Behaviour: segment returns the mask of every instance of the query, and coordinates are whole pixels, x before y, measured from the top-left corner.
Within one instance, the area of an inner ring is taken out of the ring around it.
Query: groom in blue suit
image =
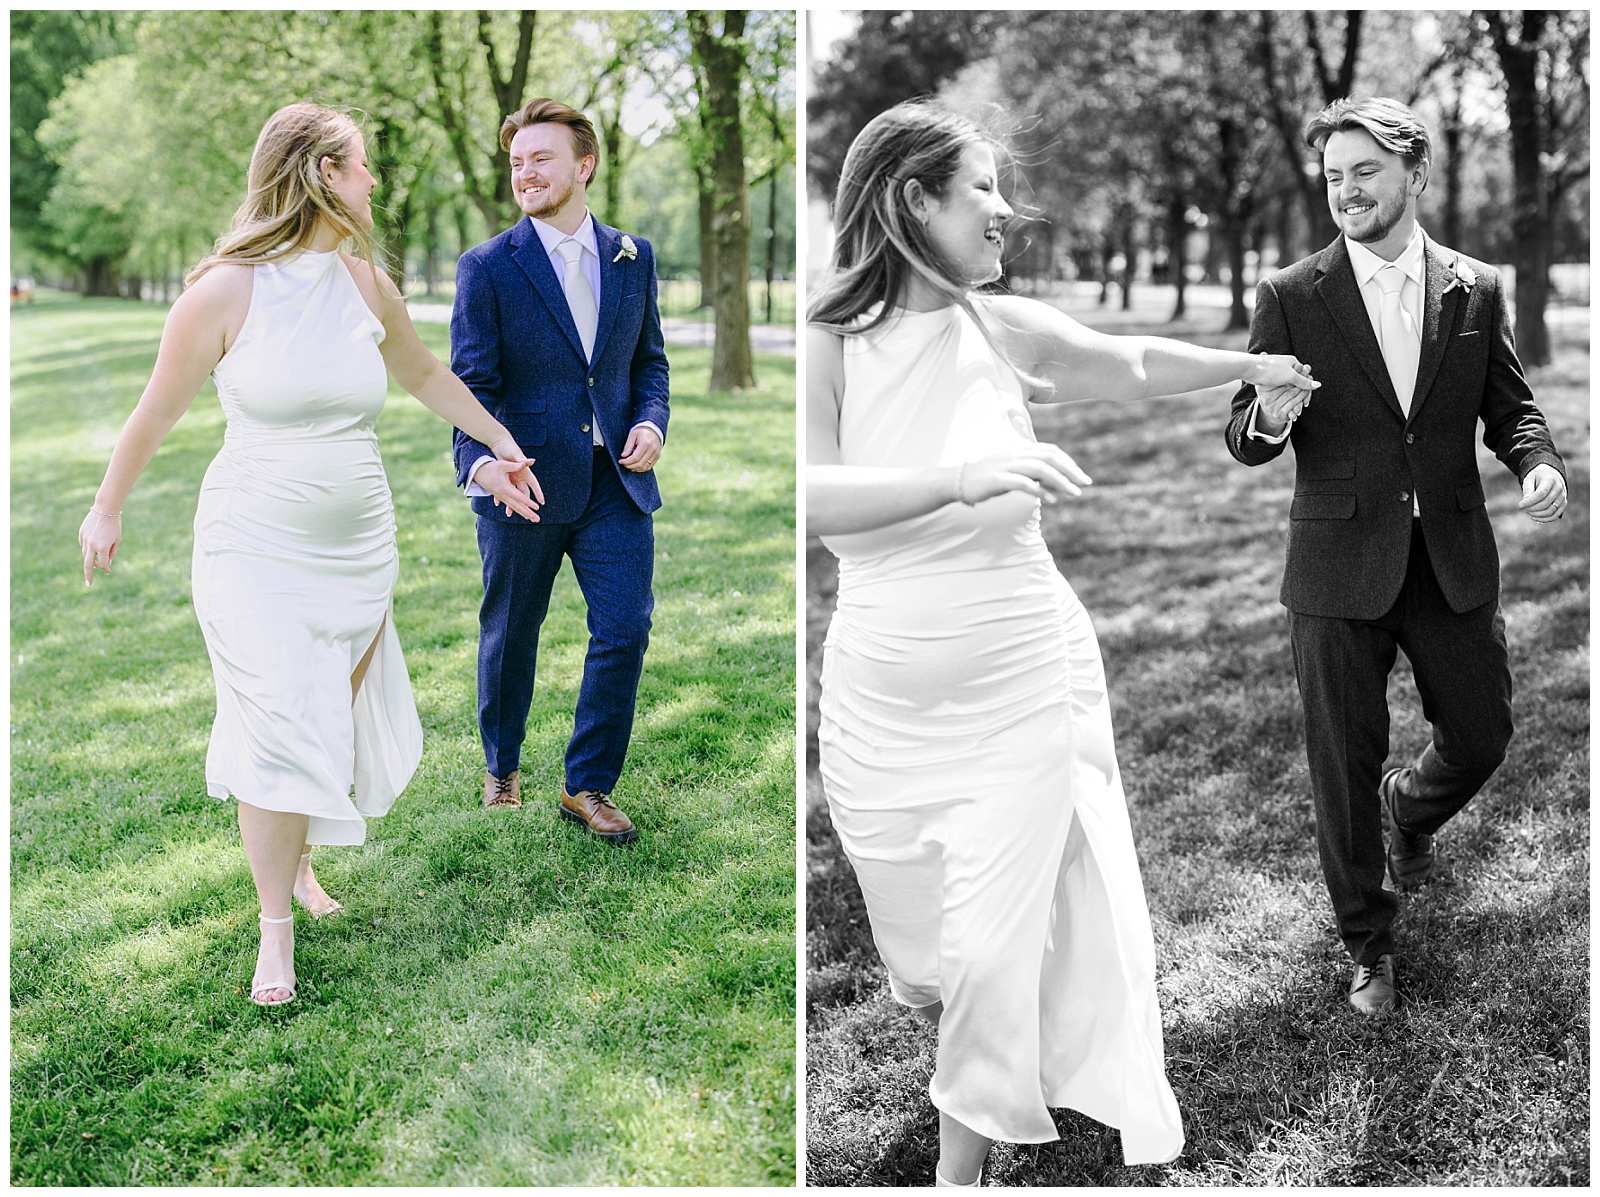
[[[534,460],[544,494],[537,524],[503,510],[472,477],[494,454],[458,430],[453,441],[457,480],[472,500],[483,567],[478,683],[480,728],[486,759],[484,807],[520,807],[520,754],[533,687],[539,631],[563,556],[569,558],[587,606],[590,636],[558,813],[613,843],[628,842],[638,831],[610,797],[624,765],[653,607],[653,513],[661,504],[654,473],[668,424],[668,366],[659,319],[652,247],[596,221],[586,207],[586,186],[596,170],[598,142],[590,121],[565,103],[541,97],[504,118],[499,143],[509,153],[514,197],[527,219],[460,257],[451,327],[452,369]]]

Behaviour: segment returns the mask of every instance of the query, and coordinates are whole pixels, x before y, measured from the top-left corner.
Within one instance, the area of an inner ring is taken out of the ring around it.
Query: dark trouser
[[[653,612],[653,524],[626,493],[604,451],[596,450],[589,503],[573,524],[546,524],[478,518],[478,538],[483,561],[484,595],[481,611],[478,672],[479,722],[488,771],[501,778],[518,769],[533,690],[539,633],[563,556],[569,558],[586,604],[590,637],[565,766],[565,783],[570,793],[585,789],[612,792],[621,773],[631,732],[637,690]]]
[[[1399,904],[1394,894],[1384,891],[1385,853],[1377,788],[1388,749],[1387,681],[1399,647],[1411,662],[1424,713],[1432,728],[1432,742],[1398,780],[1398,819],[1409,831],[1434,833],[1473,797],[1501,763],[1512,735],[1512,691],[1503,618],[1495,600],[1463,613],[1452,612],[1439,587],[1424,546],[1419,522],[1414,522],[1407,576],[1393,608],[1376,620],[1347,620],[1290,613],[1290,637],[1304,710],[1320,859],[1342,939],[1354,960],[1367,965],[1394,948],[1390,928]]]

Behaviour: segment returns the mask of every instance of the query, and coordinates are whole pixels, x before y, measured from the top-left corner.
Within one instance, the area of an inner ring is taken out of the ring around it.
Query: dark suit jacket
[[[638,257],[615,260],[622,245],[619,231],[594,221],[602,275],[593,362],[586,361],[562,286],[536,231],[525,217],[512,228],[461,256],[457,269],[457,291],[451,319],[451,368],[533,459],[545,497],[540,522],[567,523],[579,519],[587,503],[593,468],[592,413],[598,411],[602,435],[625,489],[644,513],[661,506],[654,471],[635,473],[616,464],[632,426],[648,419],[666,435],[668,420],[668,368],[657,306],[653,252],[647,240],[633,238]],[[473,462],[491,451],[458,430],[453,441],[458,485],[464,486]],[[475,513],[492,519],[519,520],[485,496],[471,500]]]
[[[1415,491],[1430,561],[1452,610],[1467,611],[1499,596],[1499,565],[1475,454],[1475,429],[1481,419],[1484,442],[1519,480],[1540,462],[1565,471],[1516,357],[1502,280],[1494,269],[1427,240],[1420,366],[1408,418],[1402,414],[1341,235],[1327,248],[1260,282],[1251,326],[1250,351],[1295,354],[1323,384],[1290,431],[1297,469],[1280,602],[1298,614],[1353,619],[1377,619],[1394,604],[1406,574]],[[1270,461],[1284,449],[1245,434],[1256,390],[1247,384],[1235,396],[1226,435],[1232,456],[1250,466]],[[1457,259],[1477,277],[1470,289],[1458,285],[1447,293]]]

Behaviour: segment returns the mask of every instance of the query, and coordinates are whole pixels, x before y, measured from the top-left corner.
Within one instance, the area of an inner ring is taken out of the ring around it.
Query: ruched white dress
[[[988,1137],[1017,1143],[1058,1138],[1048,1107],[1070,1107],[1119,1129],[1126,1163],[1169,1162],[1183,1147],[1182,1121],[1165,1075],[1152,935],[1114,749],[1104,671],[1090,619],[1042,541],[1038,500],[1015,492],[971,507],[958,504],[880,530],[823,538],[840,560],[838,606],[825,641],[819,731],[822,776],[832,819],[861,886],[894,997],[912,1007],[944,1002],[930,1096],[935,1106]],[[879,330],[844,340],[840,442],[844,465],[883,467],[952,466],[1034,438],[1019,382],[960,307],[901,315]]]
[[[304,253],[255,268],[250,308],[238,336],[213,373],[228,424],[223,447],[206,472],[196,513],[192,579],[195,607],[213,666],[217,707],[206,763],[208,791],[265,809],[309,814],[308,844],[360,844],[365,838],[365,819],[386,813],[420,761],[422,734],[391,608],[398,567],[393,507],[374,432],[388,386],[379,346],[385,334],[338,253]],[[349,677],[376,637],[378,645],[353,705]]]

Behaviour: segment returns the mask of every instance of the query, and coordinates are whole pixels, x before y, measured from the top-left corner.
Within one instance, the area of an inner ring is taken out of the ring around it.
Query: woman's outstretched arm
[[[1256,354],[1210,348],[1168,338],[1112,335],[1092,330],[1045,303],[1006,295],[989,301],[990,326],[1012,357],[1027,373],[1052,385],[1029,397],[1034,402],[1068,402],[1095,399],[1145,399],[1175,395],[1243,381],[1254,384],[1264,393],[1274,393],[1276,405],[1297,413],[1320,384],[1310,377],[1308,368],[1291,355]]]
[[[840,449],[840,402],[843,392],[842,337],[825,329],[807,326],[807,444],[806,505],[808,532],[825,535],[869,531],[926,514],[955,501],[975,503],[1016,489],[1048,501],[1079,495],[1091,479],[1057,446],[1040,443],[1023,445],[959,467],[881,468],[843,465]]]

